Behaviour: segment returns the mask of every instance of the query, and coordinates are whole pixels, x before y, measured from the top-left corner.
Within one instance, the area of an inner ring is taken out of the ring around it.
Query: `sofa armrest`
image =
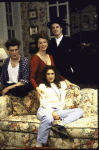
[[[95,89],[94,91],[92,104],[93,106],[93,113],[97,113],[98,115],[98,89]]]
[[[97,97],[98,93],[98,90],[97,90],[90,88],[85,88],[81,90],[80,97],[78,95],[77,100],[81,101],[80,102],[77,106],[77,107],[82,109],[84,112],[83,116],[84,118],[88,116],[91,116],[99,114],[98,113],[98,95]]]
[[[11,100],[10,96],[6,95],[2,96],[0,96],[0,119],[2,119],[10,115],[11,115],[12,111],[12,107]]]
[[[74,95],[74,91],[70,89],[68,91],[67,89],[67,94],[65,100],[66,107],[65,109],[77,108],[81,108],[84,112],[83,117],[86,117],[92,115],[97,115],[98,111],[98,90],[96,89],[97,90],[90,88],[83,88],[85,89],[81,89],[78,96],[76,98]]]

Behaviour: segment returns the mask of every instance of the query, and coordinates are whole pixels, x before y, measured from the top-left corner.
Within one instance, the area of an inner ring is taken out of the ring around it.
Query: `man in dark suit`
[[[50,46],[47,52],[48,53],[52,55],[53,56],[56,68],[57,68],[62,76],[69,80],[74,82],[75,79],[74,78],[76,69],[74,68],[76,68],[77,60],[75,58],[76,53],[75,52],[77,49],[77,47],[74,41],[69,37],[64,36],[62,32],[63,32],[64,27],[67,25],[66,22],[61,19],[61,18],[58,17],[56,18],[55,19],[50,21],[47,25],[48,27],[52,32],[55,36],[55,38],[51,39],[50,44]]]

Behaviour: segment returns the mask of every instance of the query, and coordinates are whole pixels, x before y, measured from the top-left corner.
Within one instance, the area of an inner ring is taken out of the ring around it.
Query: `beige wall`
[[[47,22],[48,22],[47,11],[47,2],[20,2],[21,10],[21,16],[22,30],[23,46],[24,56],[28,58],[29,60],[30,62],[30,60],[33,55],[33,54],[30,53],[29,48],[29,42],[33,42],[34,40],[30,35],[30,27],[31,25],[36,26],[38,26],[38,32],[44,32],[48,33]],[[31,10],[32,9],[37,9],[38,18],[37,19],[29,20],[29,10]]]
[[[6,49],[4,46],[5,41],[6,42],[8,38],[7,29],[6,17],[5,4],[4,2],[0,2],[0,48],[4,48],[5,48],[5,51]]]

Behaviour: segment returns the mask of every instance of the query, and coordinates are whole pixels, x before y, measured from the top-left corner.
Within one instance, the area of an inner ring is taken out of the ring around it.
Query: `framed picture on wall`
[[[36,19],[37,17],[37,9],[31,9],[33,10],[29,10],[29,19]]]
[[[38,31],[38,27],[36,26],[34,27],[30,27],[30,36],[35,35]]]
[[[30,53],[35,53],[39,50],[37,50],[35,42],[31,42],[30,41],[29,46]]]

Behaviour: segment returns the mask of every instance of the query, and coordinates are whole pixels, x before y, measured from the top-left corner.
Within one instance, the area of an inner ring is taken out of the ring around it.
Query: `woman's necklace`
[[[43,55],[41,54],[39,55],[40,57],[44,62],[46,65],[48,62],[48,55],[47,54]]]
[[[48,59],[47,61],[48,57],[47,55],[43,56],[41,55],[42,60],[46,63],[44,64],[47,64]]]
[[[60,97],[52,86],[51,86],[54,91],[56,94],[60,102],[61,100],[61,93],[59,89],[58,88],[60,95]]]
[[[45,53],[41,53],[39,50],[39,53],[38,51],[36,55],[39,56],[42,61],[47,65],[51,65],[51,61],[49,55]]]
[[[42,60],[46,63],[44,64],[47,64],[47,57],[46,56],[42,56]]]

